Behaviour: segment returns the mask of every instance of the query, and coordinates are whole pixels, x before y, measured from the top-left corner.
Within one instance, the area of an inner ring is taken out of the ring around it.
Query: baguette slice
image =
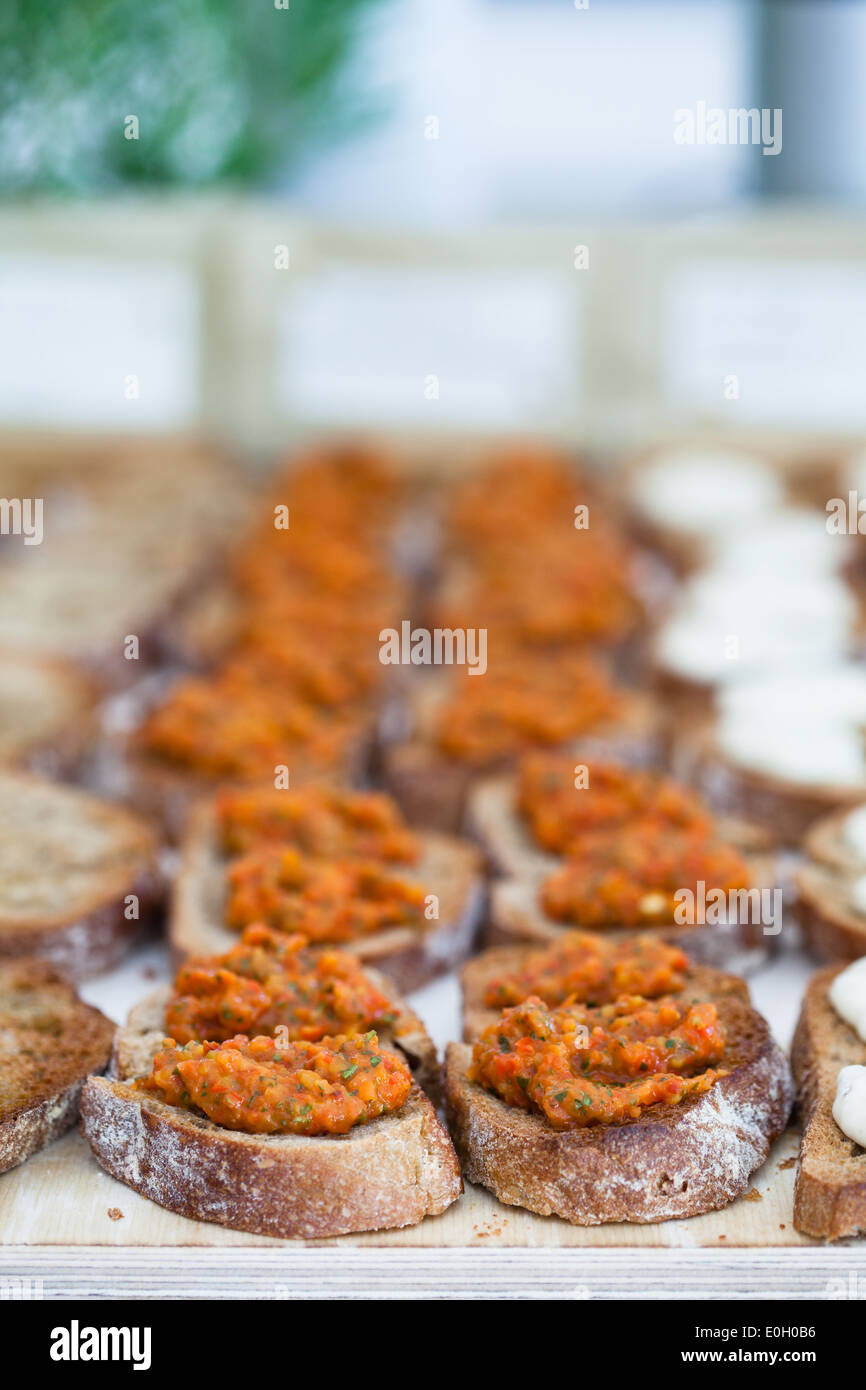
[[[0,964],[0,1174],[14,1167],[64,1133],[78,1118],[80,1094],[85,1077],[91,1072],[103,1071],[109,1059],[114,1024],[97,1010],[81,1002],[68,982],[40,960],[24,959]]]
[[[533,838],[526,823],[515,808],[517,782],[513,773],[497,777],[485,778],[474,785],[468,797],[466,823],[467,832],[482,845],[493,872],[512,878],[543,878],[554,872],[561,863],[561,857],[539,847]],[[721,818],[716,822],[720,837],[744,852],[762,851],[768,848],[772,837],[762,827],[730,818]]]
[[[730,969],[738,973],[749,973],[765,962],[768,953],[767,942],[773,938],[763,936],[762,924],[750,922],[699,926],[648,924],[632,929],[605,928],[603,934],[609,940],[651,932],[687,951],[698,963]],[[524,942],[540,946],[552,944],[566,931],[575,929],[575,924],[556,921],[545,913],[540,901],[541,878],[501,879],[491,884],[485,944],[493,946]],[[754,860],[754,883],[769,886],[773,883],[771,863]]]
[[[310,1137],[293,1135],[258,1136],[225,1129],[205,1117],[170,1106],[122,1081],[89,1077],[82,1098],[82,1130],[98,1162],[114,1177],[172,1212],[259,1235],[306,1239],[407,1226],[443,1211],[457,1199],[463,1186],[454,1149],[427,1096],[415,1083],[403,1108],[341,1135]]]
[[[829,961],[850,961],[866,954],[866,915],[855,906],[851,894],[854,880],[862,875],[845,874],[818,864],[807,864],[795,871],[794,877],[797,893],[797,916],[807,944],[818,958]]]
[[[173,992],[169,984],[154,991],[142,1000],[131,1010],[126,1024],[116,1031],[110,1069],[112,1077],[119,1080],[129,1080],[148,1074],[154,1058],[167,1034],[165,1026],[165,1010]],[[390,982],[377,971],[369,969],[365,972],[373,983],[392,1003],[401,1016],[399,1033],[390,1027],[377,1029],[381,1043],[403,1052],[418,1084],[435,1098],[438,1094],[440,1071],[436,1048],[420,1019],[396,993]]]
[[[450,1127],[466,1178],[490,1189],[504,1204],[520,1206],[542,1215],[557,1215],[578,1226],[620,1221],[647,1223],[696,1215],[723,1207],[745,1192],[751,1174],[765,1161],[771,1145],[787,1124],[793,1093],[788,1064],[762,1017],[734,992],[716,1001],[729,1038],[725,1064],[731,1069],[704,1094],[688,1098],[676,1106],[651,1106],[637,1120],[559,1131],[538,1115],[511,1107],[467,1078],[472,1052],[467,1044],[449,1044],[446,1057],[445,1094]]]
[[[92,684],[67,662],[20,653],[4,651],[0,656],[0,764],[25,768],[51,776],[66,776],[75,772],[87,746],[96,734],[96,691]]]
[[[439,898],[439,917],[420,932],[399,926],[341,945],[365,964],[381,969],[401,993],[408,993],[454,967],[470,953],[485,899],[481,857],[476,848],[451,837],[430,833],[422,837],[423,853],[419,863],[410,867],[394,866],[396,875],[419,881]],[[218,849],[212,806],[205,801],[193,811],[181,849],[181,861],[172,896],[169,920],[169,939],[176,957],[220,954],[237,943],[238,934],[224,926],[225,862]]]
[[[792,1065],[802,1112],[803,1130],[794,1193],[794,1224],[803,1234],[833,1240],[866,1232],[866,1151],[841,1132],[832,1115],[839,1070],[846,1065],[866,1065],[866,1046],[853,1029],[837,1015],[828,998],[828,988],[843,966],[824,968],[814,975],[806,990],[792,1046]]]
[[[484,1029],[497,1021],[500,1011],[487,1005],[484,1000],[487,988],[495,978],[514,973],[522,967],[528,955],[538,949],[527,944],[495,947],[483,952],[465,964],[460,973],[460,979],[463,1005],[463,1037],[465,1042],[473,1042]],[[735,994],[748,1003],[750,998],[748,987],[744,980],[738,976],[695,963],[691,963],[681,997],[690,999],[715,999],[727,994]]]
[[[158,903],[157,839],[149,825],[136,815],[79,791],[19,773],[5,772],[0,773],[0,957],[40,956],[79,979],[109,968],[119,960],[154,912]],[[137,916],[126,917],[128,897],[138,898]]]
[[[443,684],[430,681],[430,690],[414,696],[413,734],[384,748],[381,757],[384,787],[396,799],[409,823],[457,834],[463,827],[471,787],[478,781],[507,771],[517,758],[505,758],[492,765],[465,761],[442,754],[431,737],[434,712],[444,693]],[[660,723],[654,701],[641,693],[629,693],[620,719],[609,725],[601,725],[570,743],[565,751],[573,750],[576,759],[584,761],[592,758],[621,761],[638,766],[653,762],[660,748]]]

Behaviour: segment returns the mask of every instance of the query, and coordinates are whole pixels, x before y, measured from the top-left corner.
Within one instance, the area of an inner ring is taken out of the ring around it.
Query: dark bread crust
[[[672,1107],[652,1106],[636,1120],[558,1132],[537,1114],[515,1109],[466,1078],[472,1050],[466,1044],[450,1044],[446,1055],[445,1094],[450,1127],[466,1178],[487,1187],[505,1204],[524,1207],[541,1215],[557,1215],[578,1226],[620,1221],[647,1223],[696,1215],[723,1207],[745,1192],[751,1174],[765,1161],[771,1145],[786,1125],[794,1093],[786,1058],[771,1037],[766,1022],[735,992],[719,999],[719,1012],[728,1030],[727,1074],[705,1093]]]
[[[90,1077],[82,1095],[82,1131],[102,1168],[134,1190],[180,1215],[260,1235],[307,1239],[408,1226],[445,1210],[463,1190],[454,1147],[425,1094],[415,1084],[403,1109],[337,1136],[254,1136],[223,1129],[205,1118],[164,1104],[125,1083]]]
[[[81,1002],[71,985],[44,961],[31,959],[0,963],[0,1033],[3,1041],[0,1058],[5,1088],[16,1066],[16,1054],[32,1058],[40,1069],[38,1078],[20,1080],[27,1098],[0,1100],[0,1173],[14,1167],[59,1136],[77,1120],[82,1084],[88,1073],[102,1071],[108,1062],[115,1025],[98,1010]],[[37,1016],[38,1028],[25,1026],[31,1010]]]
[[[839,1070],[846,1065],[866,1065],[866,1045],[851,1027],[838,1016],[828,998],[829,985],[844,966],[820,969],[811,979],[802,1004],[792,1046],[792,1064],[802,1115],[803,1131],[794,1192],[794,1224],[803,1234],[833,1240],[866,1232],[866,1151],[844,1135],[831,1115]]]
[[[484,1029],[497,1021],[500,1011],[485,1004],[484,998],[488,985],[497,977],[513,973],[521,968],[527,956],[538,948],[527,944],[517,944],[489,949],[465,964],[460,973],[463,1010],[463,1037],[465,1042],[472,1042]],[[687,974],[682,997],[687,999],[702,998],[714,999],[730,994],[737,995],[748,1003],[750,999],[748,986],[740,977],[705,966],[693,963]]]
[[[809,949],[820,959],[828,961],[852,961],[866,954],[866,915],[860,913],[851,905],[848,890],[850,880],[840,876],[838,872],[819,865],[808,864],[795,871],[794,878],[797,891],[796,914]]]
[[[484,897],[481,856],[475,847],[449,837],[431,833],[422,837],[423,851],[421,862],[411,867],[395,866],[395,874],[418,880],[439,898],[439,916],[422,932],[397,927],[343,945],[343,949],[357,956],[362,964],[380,968],[401,994],[409,993],[460,963],[471,951],[483,907]],[[221,953],[237,943],[238,934],[222,925],[225,889],[224,862],[219,853],[214,832],[212,804],[202,802],[191,815],[181,850],[181,864],[174,888],[169,917],[169,940],[176,958]]]

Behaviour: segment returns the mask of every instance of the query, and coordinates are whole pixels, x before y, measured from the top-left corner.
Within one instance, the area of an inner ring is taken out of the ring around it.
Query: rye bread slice
[[[96,734],[96,689],[74,666],[61,660],[8,651],[0,652],[0,764],[27,769],[50,776],[71,776],[77,769],[88,745]]]
[[[786,1125],[793,1097],[789,1068],[764,1019],[737,993],[718,999],[719,1013],[729,1033],[724,1065],[731,1069],[704,1094],[687,1098],[678,1106],[651,1106],[638,1119],[560,1132],[538,1114],[509,1107],[500,1098],[467,1079],[472,1049],[466,1044],[450,1044],[446,1053],[445,1088],[448,1122],[466,1178],[491,1190],[504,1204],[520,1206],[544,1216],[555,1214],[578,1226],[618,1221],[646,1223],[696,1215],[725,1206],[747,1191],[750,1176],[765,1160],[772,1143]]]
[[[82,1096],[82,1131],[98,1162],[110,1174],[144,1196],[181,1215],[260,1235],[306,1239],[409,1226],[447,1209],[463,1190],[455,1151],[427,1096],[415,1083],[403,1108],[339,1135],[312,1137],[294,1135],[258,1136],[225,1129],[197,1113],[172,1107],[124,1082],[90,1076]]]
[[[833,1240],[866,1232],[866,1151],[841,1132],[832,1115],[839,1071],[846,1065],[866,1065],[866,1045],[849,1025],[837,1015],[828,997],[829,985],[844,966],[820,969],[812,978],[806,990],[792,1045],[792,1066],[800,1104],[803,1127],[794,1198],[794,1224],[803,1234]]]
[[[493,872],[505,877],[520,878],[542,878],[554,872],[561,863],[561,857],[540,848],[534,840],[526,822],[516,809],[517,780],[514,773],[483,779],[474,784],[467,799],[466,832],[481,844]],[[746,853],[761,852],[769,847],[771,838],[763,827],[724,817],[717,820],[716,827],[719,837]]]
[[[805,854],[822,865],[847,874],[857,875],[866,873],[866,861],[848,841],[845,834],[846,822],[852,811],[850,806],[812,824],[803,839],[802,847]]]
[[[809,949],[820,959],[831,961],[850,961],[866,954],[866,916],[853,905],[850,892],[854,879],[861,875],[844,874],[819,864],[807,864],[795,871],[794,878],[797,894],[796,914]]]
[[[113,1022],[78,998],[70,984],[43,961],[25,959],[0,963],[0,1173],[16,1166],[59,1136],[77,1121],[82,1084],[89,1073],[102,1071],[108,1062],[114,1030]]]
[[[696,926],[655,923],[632,929],[605,928],[603,934],[606,939],[615,940],[651,932],[684,950],[699,963],[731,970],[737,974],[748,974],[765,962],[772,936],[764,936],[761,924],[750,922]],[[552,944],[566,931],[575,929],[575,924],[559,922],[548,916],[541,905],[540,894],[543,878],[500,879],[490,884],[488,913],[484,935],[485,946],[529,943],[537,947]],[[772,862],[755,859],[752,863],[754,885],[773,886]]]
[[[710,806],[720,813],[765,826],[774,833],[776,844],[797,846],[815,822],[840,809],[852,809],[866,799],[866,785],[852,787],[832,784],[799,783],[734,762],[716,742],[712,724],[703,724],[685,734],[675,747],[672,759],[673,773],[693,783],[706,798]]]
[[[0,773],[0,958],[36,955],[51,962],[73,978],[83,978],[109,968],[121,958],[154,912],[158,901],[157,838],[148,823],[126,810],[73,789],[21,773],[5,772]]]
[[[441,683],[430,681],[430,690],[413,696],[414,717],[410,721],[413,732],[407,739],[385,746],[380,757],[384,787],[394,797],[410,824],[440,830],[448,834],[462,831],[471,787],[479,780],[507,772],[517,760],[517,755],[482,765],[443,755],[432,738],[434,712],[446,693]],[[659,750],[660,723],[655,703],[645,694],[628,692],[620,717],[609,725],[601,725],[574,740],[566,749],[580,761],[595,759],[616,760],[640,767],[653,762]]]
[[[497,1021],[501,1011],[486,1005],[485,994],[488,986],[494,979],[517,972],[536,948],[525,943],[511,946],[495,947],[483,952],[465,964],[460,973],[463,1013],[463,1038],[465,1042],[473,1042],[484,1029]],[[741,977],[692,962],[686,974],[683,991],[677,997],[693,1001],[699,999],[716,999],[728,994],[734,994],[749,1002],[750,998],[748,986]]]
[[[395,875],[419,882],[439,899],[439,917],[418,931],[398,926],[340,945],[367,966],[372,965],[386,974],[400,993],[409,993],[460,963],[471,951],[483,909],[484,891],[481,858],[477,848],[454,838],[430,832],[422,836],[422,857],[415,866],[394,866]],[[191,815],[181,849],[181,860],[172,895],[169,917],[169,940],[176,957],[220,954],[237,943],[238,934],[224,925],[225,871],[226,862],[219,852],[212,807],[208,802],[200,804]]]
[[[167,1034],[165,1023],[165,1010],[173,992],[172,985],[164,985],[149,994],[132,1009],[125,1025],[117,1030],[112,1051],[110,1070],[112,1078],[124,1081],[149,1074],[154,1058]],[[373,983],[389,1000],[401,1016],[398,1027],[382,1027],[377,1029],[380,1042],[404,1053],[416,1081],[429,1094],[438,1097],[440,1085],[440,1069],[436,1047],[420,1019],[396,993],[391,982],[375,970],[367,968],[365,972]]]

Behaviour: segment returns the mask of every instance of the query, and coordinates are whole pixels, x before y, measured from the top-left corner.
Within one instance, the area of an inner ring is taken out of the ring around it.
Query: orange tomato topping
[[[701,880],[707,892],[720,889],[725,893],[750,886],[749,870],[738,850],[709,838],[700,830],[677,830],[653,820],[633,822],[624,830],[599,831],[582,837],[561,869],[546,880],[541,893],[544,909],[551,917],[586,927],[635,926],[674,921],[677,891],[686,889],[696,894]]]
[[[223,851],[229,854],[243,853],[268,841],[294,845],[307,854],[330,858],[380,858],[390,862],[411,863],[417,860],[420,850],[417,838],[408,830],[395,803],[384,794],[351,792],[321,787],[313,787],[296,792],[275,790],[226,791],[218,795],[215,805],[217,828]]]
[[[584,658],[564,654],[556,659],[529,659],[521,654],[500,659],[481,677],[463,676],[452,698],[441,709],[437,724],[437,740],[443,751],[455,757],[485,763],[534,747],[562,743],[619,714],[620,698],[601,669]]]
[[[194,1040],[223,1040],[238,1034],[272,1035],[283,1030],[289,1038],[316,1041],[325,1035],[364,1032],[373,1026],[391,1026],[399,1032],[400,1011],[365,975],[356,958],[334,948],[311,948],[303,936],[280,934],[260,924],[246,928],[239,944],[220,956],[190,960],[179,969],[165,1017],[165,1031],[181,1045]]]
[[[350,941],[389,927],[421,928],[424,923],[425,889],[387,873],[380,864],[372,861],[324,861],[306,857],[292,846],[264,846],[233,862],[228,869],[227,925],[238,930],[258,921],[285,932],[298,932],[313,941]]]
[[[151,1074],[135,1083],[143,1090],[154,1092],[169,1105],[197,1109],[220,1126],[255,1134],[343,1134],[354,1126],[400,1109],[408,1097],[412,1082],[406,1061],[380,1046],[375,1030],[366,1033],[327,1037],[318,1042],[296,1040],[283,1047],[275,1038],[238,1036],[222,1042],[192,1042],[181,1048],[168,1038],[154,1060]]]
[[[330,712],[256,681],[254,675],[235,666],[210,679],[191,679],[179,683],[162,706],[151,713],[140,730],[139,741],[148,752],[177,766],[214,778],[241,779],[265,776],[272,780],[275,765],[288,762],[297,754],[316,767],[331,768],[345,758],[358,732],[358,722],[345,714]]]
[[[521,1004],[504,1012],[500,1020],[486,1029],[474,1047],[469,1079],[497,1093],[508,1105],[540,1113],[557,1129],[636,1119],[646,1108],[659,1104],[672,1105],[709,1089],[724,1072],[713,1069],[724,1055],[725,1033],[712,1002],[683,1007],[668,998],[649,1003],[639,996],[626,996],[597,1008],[571,1003],[552,1010],[532,995]]]
[[[574,760],[557,754],[533,754],[523,759],[519,772],[517,804],[538,844],[550,853],[569,854],[585,833],[647,817],[672,826],[710,830],[711,817],[696,793],[657,773],[639,771],[616,764],[593,763],[588,786],[576,787]]]
[[[596,935],[575,931],[567,932],[551,947],[529,953],[518,971],[492,980],[485,991],[484,1002],[488,1007],[500,1009],[520,1003],[531,995],[554,1007],[568,999],[595,1004],[610,1002],[622,995],[639,995],[647,999],[678,992],[683,988],[690,961],[683,952],[652,936],[642,936],[630,941],[611,943]]]

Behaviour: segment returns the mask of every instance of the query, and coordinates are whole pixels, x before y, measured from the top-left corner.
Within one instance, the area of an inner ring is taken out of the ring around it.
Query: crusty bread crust
[[[109,1071],[113,1079],[128,1080],[148,1074],[154,1058],[166,1036],[165,1011],[173,992],[171,985],[164,985],[147,996],[132,1009],[125,1025],[116,1032]],[[380,1042],[403,1052],[418,1084],[429,1094],[438,1100],[440,1085],[440,1069],[437,1051],[421,1020],[397,994],[390,982],[377,971],[368,968],[365,973],[401,1014],[399,1034],[391,1028],[377,1028]]]
[[[603,935],[610,940],[652,932],[686,951],[698,962],[716,967],[726,967],[738,974],[749,973],[765,962],[771,937],[764,937],[760,923],[684,927],[660,924],[646,925],[633,930],[605,929]],[[525,942],[538,946],[553,944],[568,930],[574,930],[574,924],[557,922],[545,914],[538,899],[541,882],[538,878],[500,879],[490,885],[488,916],[484,938],[487,947]],[[756,860],[754,882],[767,886],[773,883],[771,864]]]
[[[851,1027],[837,1015],[828,998],[829,985],[844,966],[835,966],[818,971],[807,986],[792,1046],[792,1064],[802,1114],[803,1130],[794,1194],[794,1224],[803,1234],[833,1240],[866,1232],[866,1151],[842,1133],[832,1116],[838,1073],[845,1065],[866,1065],[866,1046]]]
[[[402,1109],[335,1136],[257,1136],[224,1129],[204,1117],[168,1105],[126,1083],[93,1077],[86,1082],[82,1099],[82,1131],[103,1169],[142,1195],[179,1214],[260,1235],[306,1239],[409,1226],[447,1209],[463,1188],[454,1149],[427,1096],[416,1084]]]
[[[866,917],[851,905],[849,889],[852,878],[818,864],[807,864],[796,870],[794,876],[797,893],[796,913],[807,945],[817,958],[827,961],[851,961],[866,954]]]
[[[465,964],[460,973],[463,1010],[463,1037],[466,1042],[473,1042],[484,1029],[497,1021],[500,1011],[485,1004],[485,995],[488,985],[496,978],[514,973],[522,967],[528,955],[538,949],[526,943],[492,948],[480,954]],[[748,1003],[750,997],[747,984],[738,976],[693,963],[686,977],[683,998],[718,998],[728,994],[736,994]]]
[[[421,932],[397,927],[343,945],[343,949],[357,956],[362,963],[380,968],[404,995],[459,964],[470,953],[483,908],[484,890],[480,854],[474,847],[449,837],[431,833],[424,836],[422,861],[410,867],[395,866],[396,874],[419,881],[439,898],[439,917]],[[238,934],[222,925],[225,894],[225,863],[218,851],[211,803],[202,803],[192,813],[181,849],[181,861],[172,896],[169,918],[169,939],[176,958],[221,953],[237,943]]]
[[[0,964],[0,1065],[4,1073],[13,1074],[22,1050],[39,1063],[39,1078],[25,1084],[30,1093],[24,1101],[5,1102],[0,1109],[0,1174],[18,1165],[67,1130],[78,1119],[80,1094],[86,1074],[104,1069],[108,1061],[114,1025],[98,1010],[81,1002],[68,982],[42,960],[26,959]],[[27,1017],[31,1012],[39,1026],[27,1028]],[[20,1015],[14,1008],[15,999],[23,1001]]]
[[[151,826],[132,812],[69,787],[63,787],[23,773],[1,772],[0,777],[0,809],[5,803],[16,823],[15,841],[8,853],[15,856],[6,863],[6,886],[0,897],[0,957],[40,956],[77,981],[114,966],[155,916],[161,900],[162,883],[157,861],[158,840]],[[23,882],[24,869],[36,884],[47,882],[50,892],[39,889],[46,901],[41,908],[25,895],[12,895],[8,890]],[[138,898],[137,916],[127,918],[126,898]],[[32,849],[30,853],[25,809],[33,825]]]
[[[511,1107],[467,1078],[472,1049],[467,1044],[450,1044],[446,1055],[445,1090],[450,1127],[466,1178],[487,1187],[503,1202],[546,1215],[557,1215],[578,1226],[620,1221],[647,1223],[696,1215],[725,1206],[745,1192],[751,1175],[765,1160],[773,1141],[785,1128],[794,1095],[787,1060],[770,1035],[765,1021],[736,993],[719,999],[719,1012],[728,1029],[728,1073],[702,1095],[685,1099],[679,1106],[651,1106],[637,1120],[559,1131],[538,1115]]]

